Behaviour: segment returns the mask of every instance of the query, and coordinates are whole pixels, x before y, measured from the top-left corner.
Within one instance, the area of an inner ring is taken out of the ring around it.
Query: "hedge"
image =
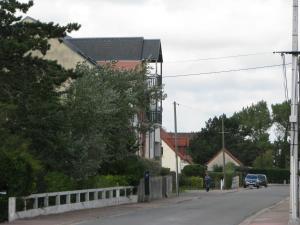
[[[185,189],[196,190],[203,189],[204,187],[204,185],[203,178],[199,177],[195,177],[193,176],[189,177],[182,175],[184,176],[180,176],[179,183],[180,187],[181,187]]]
[[[219,189],[220,187],[220,182],[223,177],[223,172],[210,172],[208,173],[212,180],[212,188],[216,188]],[[233,173],[226,173],[225,187],[226,189],[230,189],[232,184],[232,178],[233,178],[235,174]]]
[[[182,173],[183,175],[188,176],[193,176],[204,177],[205,175],[206,167],[199,164],[191,164],[193,165],[188,165],[183,168]]]
[[[290,176],[290,171],[287,169],[270,168],[270,169],[251,168],[238,168],[238,170],[242,172],[244,178],[248,173],[257,174],[265,174],[267,177],[269,183],[277,183],[281,184],[284,183],[285,180],[287,184],[288,182],[289,184]]]

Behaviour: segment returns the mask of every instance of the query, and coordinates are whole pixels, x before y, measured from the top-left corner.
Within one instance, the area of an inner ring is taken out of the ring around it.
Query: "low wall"
[[[138,190],[138,201],[141,202],[149,201],[159,199],[165,198],[170,196],[172,192],[172,176],[161,176],[157,177],[150,177],[149,180],[149,185],[150,195],[148,196],[145,195],[145,184],[144,179],[140,179],[140,184]]]
[[[136,203],[138,199],[137,195],[133,195],[134,187],[130,186],[126,187],[116,187],[110,188],[92,189],[51,193],[35,194],[26,197],[18,198],[14,197],[10,197],[8,205],[9,207],[9,222],[17,219],[35,217],[35,216],[44,215],[54,214],[77,210],[84,209],[95,208],[125,204]],[[23,210],[19,211],[16,210],[17,201],[21,200],[24,206]]]

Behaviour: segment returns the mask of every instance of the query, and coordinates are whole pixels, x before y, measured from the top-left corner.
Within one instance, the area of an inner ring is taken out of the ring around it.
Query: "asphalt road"
[[[191,200],[182,202],[175,204],[169,204],[141,210],[133,211],[113,216],[104,217],[80,223],[80,225],[237,225],[249,216],[282,200],[289,195],[289,190],[288,186],[272,186],[272,187],[257,189],[249,189],[231,193],[199,193]]]

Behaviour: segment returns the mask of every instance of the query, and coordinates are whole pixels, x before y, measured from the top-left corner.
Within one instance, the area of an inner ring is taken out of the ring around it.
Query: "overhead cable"
[[[216,74],[225,73],[234,72],[245,71],[252,70],[263,69],[276,67],[280,67],[283,65],[281,64],[276,64],[274,65],[269,65],[253,67],[245,68],[234,69],[226,70],[217,71],[203,72],[195,73],[185,74],[167,75],[162,77],[165,78],[170,78],[181,77],[196,76],[205,75]],[[287,63],[289,64],[285,64],[285,65],[289,65],[292,63]]]
[[[163,63],[177,63],[194,62],[201,61],[216,60],[232,58],[245,57],[250,56],[263,55],[268,54],[272,54],[272,52],[261,52],[259,53],[242,54],[234,55],[232,55],[216,57],[201,58],[195,59],[182,60],[166,61]]]

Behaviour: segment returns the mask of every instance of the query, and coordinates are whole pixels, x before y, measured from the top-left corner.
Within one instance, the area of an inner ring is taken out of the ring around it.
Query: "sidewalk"
[[[248,218],[239,225],[286,225],[288,224],[289,216],[289,200],[288,198],[268,208],[264,209],[252,216]]]

